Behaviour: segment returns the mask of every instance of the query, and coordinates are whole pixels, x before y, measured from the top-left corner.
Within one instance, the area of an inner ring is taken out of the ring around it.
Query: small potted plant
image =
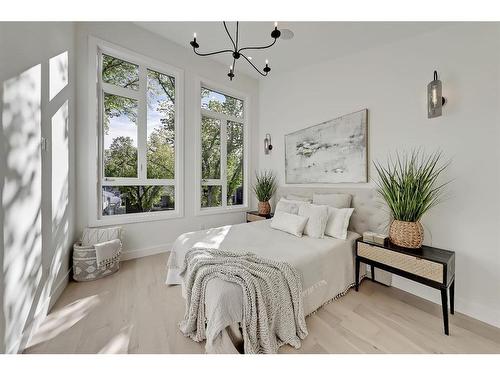
[[[396,154],[395,160],[389,158],[387,164],[383,165],[378,162],[373,162],[379,177],[375,182],[378,187],[378,192],[386,202],[391,212],[393,220],[390,225],[389,234],[390,241],[398,246],[417,249],[421,247],[424,239],[424,232],[420,220],[423,215],[441,201],[447,182],[441,184],[437,183],[438,176],[448,167],[449,163],[441,163],[441,153],[437,152],[427,155],[417,150],[403,156]]]
[[[256,182],[253,189],[259,202],[258,205],[258,211],[259,215],[269,215],[271,211],[271,207],[269,201],[272,197],[276,191],[277,187],[276,178],[275,174],[271,171],[263,171],[259,173],[256,172]]]

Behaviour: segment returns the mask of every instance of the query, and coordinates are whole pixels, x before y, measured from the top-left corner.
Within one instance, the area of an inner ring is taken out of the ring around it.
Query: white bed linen
[[[168,262],[167,284],[183,284],[179,275],[186,253],[194,247],[212,248],[235,251],[252,252],[260,256],[286,262],[295,267],[301,275],[303,283],[304,311],[307,316],[325,303],[346,290],[354,281],[354,243],[359,234],[349,231],[346,241],[328,237],[321,239],[304,236],[300,238],[271,228],[269,220],[227,226],[183,234],[175,241]],[[238,285],[220,280],[213,280],[207,285],[206,296],[207,338],[206,349],[207,353],[235,352],[234,348],[228,348],[225,328],[242,321],[242,291]]]

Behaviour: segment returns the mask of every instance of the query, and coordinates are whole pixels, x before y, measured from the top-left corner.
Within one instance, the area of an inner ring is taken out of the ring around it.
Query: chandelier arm
[[[244,50],[257,50],[266,49],[271,47],[276,43],[277,39],[276,37],[273,42],[270,44],[265,46],[261,46],[245,47],[238,50],[239,53]]]
[[[225,21],[223,21],[223,23],[225,30],[231,41],[235,50],[237,49],[236,45],[228,29]]]
[[[266,76],[268,75],[267,71],[266,73],[262,73],[244,54],[241,54],[241,56],[243,56],[248,63],[260,74],[265,77]]]
[[[208,56],[218,54],[229,52],[229,53],[233,53],[233,51],[231,50],[224,50],[208,53],[201,53],[197,52],[195,48],[193,48],[194,51],[196,55],[201,56]]]

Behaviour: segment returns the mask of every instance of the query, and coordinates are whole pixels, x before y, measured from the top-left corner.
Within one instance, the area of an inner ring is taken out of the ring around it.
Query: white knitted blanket
[[[184,319],[179,325],[183,334],[198,342],[206,339],[205,302],[205,292],[207,283],[214,278],[219,278],[223,280],[235,283],[241,286],[243,295],[243,319],[241,325],[243,336],[245,353],[277,353],[278,348],[284,344],[289,344],[296,348],[300,348],[301,344],[300,340],[305,338],[308,334],[305,320],[302,296],[302,283],[299,273],[289,264],[259,257],[251,253],[238,253],[222,250],[203,248],[194,248],[186,254],[181,274],[186,292],[186,310]]]

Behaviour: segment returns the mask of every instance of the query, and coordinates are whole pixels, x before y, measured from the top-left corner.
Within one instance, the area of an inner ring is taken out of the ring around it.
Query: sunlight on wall
[[[66,101],[54,115],[51,120],[52,128],[52,216],[53,228],[59,226],[66,210],[68,203],[69,173],[69,142],[68,138],[69,128],[69,124],[68,101]]]
[[[41,68],[40,64],[3,83],[3,110],[2,117],[6,159],[6,173],[3,190],[2,207],[4,211],[4,296],[3,307],[6,320],[5,339],[7,351],[16,351],[42,274],[41,259],[41,154],[40,146],[41,128]]]
[[[50,84],[49,86],[50,96],[49,100],[52,100],[68,83],[68,51],[66,51],[54,57],[49,60],[49,74]]]
[[[67,99],[52,117],[50,122],[51,130],[51,142],[49,143],[51,152],[51,233],[50,248],[43,249],[44,260],[46,259],[45,254],[47,252],[51,253],[51,258],[50,268],[44,272],[43,288],[39,297],[34,315],[33,324],[27,335],[30,335],[38,330],[43,318],[47,315],[50,305],[50,299],[58,285],[58,276],[63,266],[65,256],[68,252],[71,246],[69,236],[69,215],[68,211],[69,199],[69,102]]]

